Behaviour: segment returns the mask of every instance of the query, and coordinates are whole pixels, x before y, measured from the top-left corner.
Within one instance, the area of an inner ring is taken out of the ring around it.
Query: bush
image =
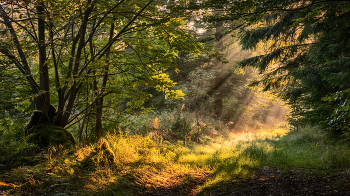
[[[28,148],[25,144],[24,135],[24,130],[23,128],[25,124],[25,119],[21,118],[13,118],[7,113],[5,113],[5,117],[0,120],[0,159],[2,160],[6,158],[11,156],[24,148]]]

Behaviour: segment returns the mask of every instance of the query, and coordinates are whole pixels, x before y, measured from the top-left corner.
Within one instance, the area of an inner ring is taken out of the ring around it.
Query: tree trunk
[[[47,62],[46,52],[45,37],[45,15],[44,2],[42,1],[38,1],[36,5],[36,9],[38,14],[38,37],[39,63],[40,87],[45,92],[40,92],[40,93],[35,100],[36,102],[36,108],[39,110],[43,111],[44,114],[48,116],[48,112],[50,107],[49,76],[49,72]]]
[[[103,106],[104,96],[100,96],[102,97],[97,101],[96,116],[96,126],[95,124],[96,136],[97,140],[101,139],[103,135],[102,122],[102,114]],[[106,53],[106,64],[102,73],[103,77],[101,92],[100,94],[102,94],[104,91],[105,90],[108,78],[109,67],[109,63],[110,47]],[[114,23],[112,23],[111,26],[110,31],[110,35],[109,40],[112,40],[113,36],[114,27]]]
[[[77,33],[76,37],[73,42],[74,42],[73,48],[71,52],[72,56],[69,63],[69,68],[67,75],[67,79],[71,77],[71,75],[74,79],[78,79],[78,74],[81,64],[81,57],[83,53],[83,50],[86,44],[85,43],[85,38],[90,15],[91,14],[95,4],[92,0],[88,0],[87,5],[89,5],[85,11],[83,20]],[[76,81],[74,81],[72,85],[72,86],[67,93],[69,94],[68,103],[67,103],[60,119],[59,126],[64,127],[68,124],[73,108],[76,98],[78,92],[81,86],[81,84]],[[75,44],[78,44],[78,46],[75,53]],[[67,102],[65,98],[64,103]],[[80,41],[77,43],[78,39]],[[74,53],[76,54],[74,57]]]

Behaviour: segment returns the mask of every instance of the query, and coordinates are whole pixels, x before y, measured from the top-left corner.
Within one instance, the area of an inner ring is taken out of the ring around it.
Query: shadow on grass
[[[98,194],[93,193],[90,195],[142,195],[149,196],[164,195],[171,196],[190,195],[194,195],[195,191],[194,188],[205,182],[205,178],[197,178],[189,174],[184,175],[176,177],[184,179],[181,182],[169,184],[166,184],[162,186],[154,186],[150,184],[140,184],[137,179],[129,179],[129,186],[125,186],[125,184],[119,183],[112,184],[108,185],[108,187]]]
[[[316,178],[310,181],[305,181],[303,177],[297,179],[293,178],[296,184],[289,186],[290,180],[295,173],[290,173],[291,168],[311,168],[325,172],[336,168],[341,169],[348,168],[350,161],[349,145],[330,141],[321,133],[306,131],[304,132],[291,132],[283,137],[253,139],[248,141],[241,141],[227,151],[219,150],[211,155],[201,164],[214,169],[210,175],[204,172],[195,171],[195,169],[183,171],[173,168],[165,162],[156,163],[148,161],[131,162],[126,165],[115,165],[111,166],[97,165],[92,162],[82,165],[84,161],[67,163],[65,156],[52,162],[50,167],[43,165],[40,170],[21,168],[11,173],[13,180],[6,181],[7,185],[22,180],[11,195],[95,195],[218,195],[241,195],[248,192],[253,194],[256,189],[259,194],[269,194],[268,190],[279,190],[277,185],[282,182],[293,191],[297,191],[300,184],[309,183],[311,187],[320,182],[326,182],[326,180]],[[53,176],[54,173],[59,173],[58,169],[62,170],[62,176]],[[315,191],[329,191],[320,187]],[[194,166],[198,159],[192,159]],[[86,157],[87,161],[92,157]],[[0,181],[6,178],[0,177]],[[0,186],[0,195],[2,190]]]
[[[325,172],[336,172],[340,170],[345,170],[349,168],[350,158],[349,145],[335,142],[327,137],[323,132],[319,132],[315,130],[304,130],[299,132],[293,131],[282,137],[269,138],[263,139],[256,139],[248,142],[244,141],[245,145],[238,145],[239,154],[222,160],[218,160],[218,166],[214,171],[211,178],[207,181],[198,195],[220,195],[219,193],[223,193],[227,194],[230,192],[234,195],[238,195],[243,194],[249,184],[255,183],[259,184],[259,179],[267,183],[277,184],[281,182],[275,181],[275,175],[288,175],[283,179],[287,185],[291,180],[287,177],[293,168],[303,168],[307,176],[313,175],[314,177],[325,175]],[[264,174],[258,173],[263,170],[264,166],[275,168],[275,171],[269,171]],[[255,178],[257,175],[264,176],[260,179]],[[302,177],[298,174],[296,174],[302,182]],[[315,183],[312,187],[317,187],[317,179]],[[271,185],[269,188],[279,190]],[[239,149],[239,146],[243,146],[245,149]],[[320,187],[318,190],[323,190],[323,187]],[[263,184],[260,188],[264,189]],[[310,183],[313,183],[311,179]]]
[[[135,162],[122,166],[107,164],[102,162],[99,164],[91,160],[91,157],[87,157],[80,164],[73,166],[74,170],[74,174],[69,176],[67,180],[70,185],[69,187],[58,187],[55,189],[51,186],[50,193],[54,192],[63,194],[92,195],[150,195],[193,195],[196,187],[203,184],[208,176],[207,173],[193,170],[180,173],[176,170],[174,171],[167,169],[168,165],[161,162],[159,163],[146,163],[142,161]]]
[[[210,179],[207,181],[201,190],[197,195],[238,195],[244,190],[247,185],[249,179],[252,179],[253,175],[257,168],[261,167],[263,165],[263,161],[265,154],[261,153],[260,149],[256,148],[251,149],[247,149],[243,151],[237,156],[224,159],[213,172]]]
[[[203,184],[208,176],[206,173],[196,173],[196,172],[180,174],[178,173],[170,175],[162,173],[158,174],[151,172],[145,171],[144,169],[137,171],[137,169],[123,174],[116,174],[112,175],[115,179],[111,182],[97,188],[95,187],[88,187],[93,184],[88,179],[83,177],[75,181],[82,184],[79,185],[79,189],[84,191],[77,193],[80,195],[122,195],[120,196],[129,195],[143,195],[147,196],[160,195],[177,196],[184,195],[192,195],[196,192],[195,188]],[[90,174],[85,173],[86,177]],[[95,190],[87,190],[90,188]],[[96,172],[93,173],[96,175]]]

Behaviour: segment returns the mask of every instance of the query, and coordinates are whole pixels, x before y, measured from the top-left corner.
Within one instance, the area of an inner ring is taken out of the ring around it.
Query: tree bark
[[[96,121],[95,126],[96,136],[97,140],[101,139],[103,135],[102,122],[102,115],[104,96],[100,96],[102,97],[97,101],[96,116]],[[105,90],[108,78],[109,66],[109,62],[110,48],[108,48],[108,50],[106,53],[106,64],[104,68],[102,73],[103,77],[102,85],[100,94],[103,94]],[[109,39],[110,41],[113,37],[114,27],[114,23],[112,23],[110,29],[110,35]]]
[[[38,16],[38,40],[39,58],[39,62],[40,88],[45,91],[40,93],[35,100],[36,102],[36,108],[39,110],[43,111],[44,114],[48,116],[48,111],[50,106],[49,77],[49,72],[47,62],[46,50],[45,39],[45,13],[44,2],[41,0],[37,2],[36,8]]]
[[[62,114],[62,118],[60,118],[59,126],[64,127],[66,126],[68,122],[75,102],[76,96],[80,86],[77,82],[76,80],[78,76],[78,72],[80,67],[80,63],[82,52],[83,54],[83,49],[85,46],[85,38],[87,27],[89,21],[89,17],[91,14],[94,7],[94,2],[90,0],[87,3],[91,5],[86,9],[84,13],[84,17],[76,37],[75,42],[79,37],[79,41],[74,60],[74,63],[73,72],[71,72],[71,70],[68,71],[67,78],[73,77],[74,79],[73,84],[69,91],[67,92],[69,95],[68,103],[66,105],[65,110]],[[71,64],[72,66],[73,61],[70,61],[69,69],[72,69]],[[74,54],[75,50],[71,52]],[[74,73],[73,74],[71,77],[71,73]],[[73,59],[72,57],[71,60]]]

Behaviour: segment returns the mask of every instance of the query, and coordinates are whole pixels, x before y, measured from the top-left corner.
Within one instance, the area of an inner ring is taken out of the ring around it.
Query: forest
[[[350,2],[342,0],[85,0],[1,0],[0,5],[0,195],[50,195],[57,196],[80,195],[292,195],[350,195]]]

